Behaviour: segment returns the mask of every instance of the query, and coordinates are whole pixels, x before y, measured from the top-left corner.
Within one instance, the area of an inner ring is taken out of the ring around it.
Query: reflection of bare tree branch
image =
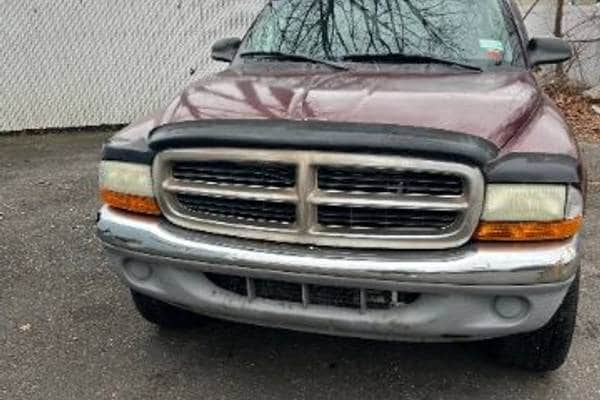
[[[472,29],[477,26],[498,27],[497,37],[510,48],[514,37],[509,34],[500,14],[490,16],[485,20],[482,12],[458,0],[291,0],[273,5],[267,18],[274,20],[264,32],[252,32],[249,38],[250,47],[266,51],[300,54],[331,59],[350,54],[380,54],[401,53],[432,56],[464,61],[469,57],[474,58],[480,56],[478,38]]]
[[[337,14],[336,14],[332,3],[332,7],[331,18],[333,27],[333,31],[338,40],[346,53],[350,53],[350,49],[349,47],[346,43],[345,39],[341,33],[341,30],[337,22]]]
[[[397,31],[396,25],[397,26],[396,22],[394,18],[394,14],[392,11],[392,5],[390,2],[390,0],[386,0],[387,5],[390,11],[390,22],[392,29],[394,39],[398,48],[398,49],[403,50],[404,46],[404,45],[399,41],[404,40],[404,35],[401,36]],[[402,18],[402,13],[400,9],[399,16],[401,20]],[[399,9],[400,6],[398,2],[395,2]],[[400,23],[400,27],[404,24]]]
[[[261,102],[255,89],[249,82],[245,82],[239,86],[243,96],[242,98],[237,98],[231,95],[213,90],[206,87],[202,90],[207,94],[213,95],[216,98],[221,98],[245,106],[249,105],[262,115],[272,118],[276,118],[279,116]]]
[[[289,24],[286,24],[282,30],[280,45],[278,51],[281,51],[281,44],[287,42],[287,35],[289,28],[293,25]],[[292,11],[292,15],[294,15],[300,7],[301,3],[297,3],[293,8]],[[295,40],[297,41],[298,39],[298,35]],[[307,15],[305,15],[305,20],[307,17]]]
[[[456,47],[448,43],[444,36],[437,31],[436,27],[431,25],[428,20],[421,11],[420,9],[413,4],[412,0],[405,0],[405,2],[411,10],[413,14],[418,17],[423,26],[432,36],[435,39],[441,44],[442,44],[449,49],[453,49]]]
[[[246,99],[245,104],[251,104],[253,108],[260,112],[264,115],[276,119],[277,115],[271,111],[268,107],[266,107],[262,101],[261,102],[257,93],[254,86],[249,82],[239,82],[238,86]]]

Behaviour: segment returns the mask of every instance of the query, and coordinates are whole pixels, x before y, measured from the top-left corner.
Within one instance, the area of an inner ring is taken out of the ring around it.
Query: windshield
[[[382,57],[389,54],[427,57],[429,61],[438,59],[486,68],[502,65],[522,65],[517,36],[508,20],[501,0],[377,0],[273,0],[263,11],[247,35],[240,50],[240,54],[256,52],[269,52],[337,61],[409,63],[411,59]]]

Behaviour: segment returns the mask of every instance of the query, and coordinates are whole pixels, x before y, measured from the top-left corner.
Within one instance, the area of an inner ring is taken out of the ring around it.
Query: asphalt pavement
[[[582,297],[573,348],[566,366],[552,374],[535,374],[498,366],[486,357],[480,344],[407,344],[339,338],[249,326],[213,320],[195,330],[182,332],[161,330],[143,321],[136,313],[125,288],[109,270],[93,231],[97,206],[97,167],[101,144],[108,133],[83,133],[36,136],[0,137],[0,400],[130,399],[444,399],[600,399],[600,267],[599,222],[600,206],[600,145],[582,144],[589,170],[590,189],[585,232]]]

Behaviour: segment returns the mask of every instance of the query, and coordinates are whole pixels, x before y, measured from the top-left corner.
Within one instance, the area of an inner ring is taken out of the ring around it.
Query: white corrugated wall
[[[164,105],[188,82],[224,66],[210,61],[209,46],[218,38],[242,34],[260,9],[264,0],[0,0],[0,131],[57,127],[85,126],[128,122]]]
[[[209,47],[217,38],[240,35],[245,30],[266,0],[0,0],[0,131],[126,123],[166,104],[188,82],[224,66],[209,60]],[[534,14],[531,18],[536,21],[536,31],[542,32],[546,29],[539,21],[547,17]],[[593,66],[591,72],[600,69]]]

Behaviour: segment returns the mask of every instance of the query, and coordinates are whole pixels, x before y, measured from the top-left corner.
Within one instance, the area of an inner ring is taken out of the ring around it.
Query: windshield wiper
[[[241,58],[257,58],[270,59],[282,61],[303,62],[307,62],[317,64],[324,65],[340,70],[348,70],[349,68],[343,65],[330,60],[315,58],[308,56],[301,55],[295,54],[288,54],[280,52],[254,51],[250,51],[239,54]]]
[[[388,54],[352,54],[341,57],[345,61],[370,62],[395,63],[406,63],[429,64],[439,64],[458,67],[475,71],[482,72],[482,68],[477,66],[463,63],[451,60],[443,59],[430,56],[420,55],[410,55],[399,53],[390,53]]]

